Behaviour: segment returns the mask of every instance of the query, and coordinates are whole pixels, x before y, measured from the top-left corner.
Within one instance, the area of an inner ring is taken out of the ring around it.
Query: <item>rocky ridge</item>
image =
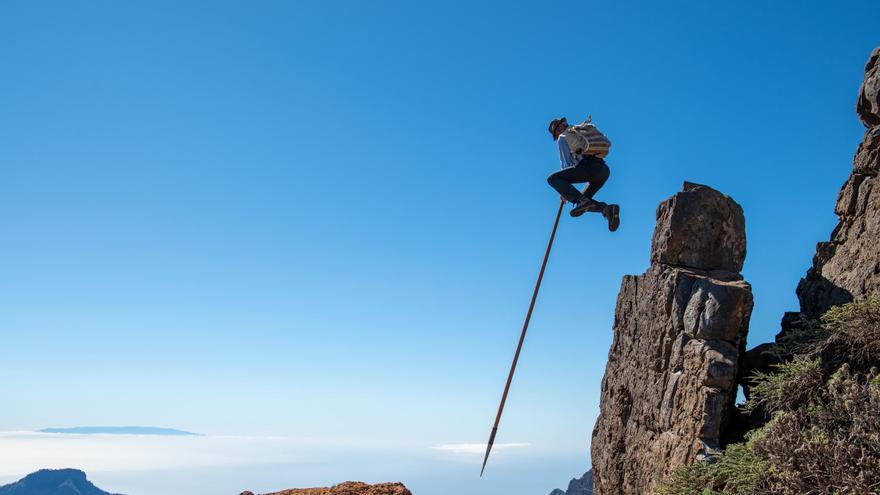
[[[83,471],[76,469],[43,469],[30,474],[18,481],[4,486],[0,486],[0,495],[113,495],[98,488],[88,480],[86,475]]]
[[[601,387],[600,412],[592,436],[593,489],[597,495],[646,495],[675,468],[718,450],[722,433],[735,399],[738,360],[744,348],[753,301],[750,285],[740,275],[746,253],[745,222],[742,209],[733,199],[709,187],[686,182],[681,191],[659,205],[651,252],[651,265],[642,276],[624,276],[616,306],[613,341]]]
[[[880,294],[880,189],[880,74],[880,47],[873,49],[866,64],[864,80],[859,89],[855,112],[867,130],[855,153],[852,170],[839,192],[835,207],[839,220],[828,241],[818,243],[811,266],[796,288],[800,311],[786,313],[782,319],[780,332],[776,337],[776,343],[797,339],[797,333],[804,321],[817,318],[833,306]],[[749,397],[750,377],[755,371],[769,372],[781,358],[773,352],[774,343],[766,343],[749,350],[742,361],[739,381]],[[750,426],[754,427],[765,419],[752,417]]]
[[[859,118],[867,129],[855,155],[852,172],[840,190],[835,208],[839,221],[829,240],[818,244],[812,267],[798,285],[797,291],[802,313],[806,316],[812,317],[820,315],[832,306],[864,298],[880,290],[880,229],[880,186],[877,176],[880,171],[880,47],[872,52],[866,65],[864,81],[860,89],[856,107]]]
[[[593,485],[592,470],[588,470],[581,478],[574,478],[569,482],[568,489],[564,491],[560,489],[555,489],[548,495],[593,495]]]
[[[298,489],[292,489],[263,494],[261,495],[413,495],[402,483],[383,483],[371,485],[361,482],[355,482],[349,481],[329,487]],[[239,495],[254,495],[253,492],[245,491]]]

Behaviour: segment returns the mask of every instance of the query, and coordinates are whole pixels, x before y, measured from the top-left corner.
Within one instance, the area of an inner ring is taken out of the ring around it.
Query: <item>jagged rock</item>
[[[880,291],[880,194],[877,175],[880,170],[880,47],[872,52],[866,67],[865,80],[860,89],[857,110],[859,117],[869,128],[855,155],[853,171],[841,189],[834,209],[840,220],[828,242],[819,242],[813,261],[813,265],[799,284],[797,290],[802,316],[812,318],[819,316],[832,306],[867,297]]]
[[[614,324],[614,337],[602,383],[599,415],[592,437],[593,490],[598,495],[642,495],[651,493],[658,482],[679,466],[716,452],[735,398],[738,360],[745,342],[753,301],[750,287],[739,274],[745,255],[745,226],[741,207],[728,197],[708,187],[685,183],[684,190],[659,205],[650,266],[642,276],[624,276],[617,302]]]
[[[592,470],[588,470],[581,478],[575,478],[570,481],[565,495],[593,495],[593,487]]]
[[[371,485],[361,482],[355,482],[349,481],[329,487],[298,489],[292,489],[264,494],[265,495],[413,495],[402,483],[383,483]],[[251,492],[245,492],[244,495]]]
[[[855,154],[852,172],[840,190],[835,207],[839,220],[828,241],[818,243],[811,267],[799,282],[796,290],[801,311],[785,313],[781,322],[781,330],[776,337],[776,344],[785,341],[796,341],[806,323],[817,318],[833,306],[880,294],[880,189],[876,186],[880,169],[880,65],[880,48],[874,48],[865,67],[865,79],[860,89],[856,109],[860,120],[869,128]],[[750,380],[755,372],[767,373],[787,357],[776,352],[778,348],[772,343],[764,343],[748,351],[741,360],[738,381],[743,387],[746,397],[750,396]],[[770,418],[759,408],[752,411],[741,425],[740,437],[748,430],[762,425]]]
[[[857,149],[854,161],[854,173],[876,176],[880,168],[880,137],[880,125],[867,129],[862,142]]]
[[[593,495],[593,487],[592,470],[588,470],[581,478],[575,478],[569,481],[568,490],[554,489],[549,495]]]
[[[706,270],[724,270],[736,272],[741,271],[746,252],[745,235],[745,221],[741,207],[730,198],[711,188],[685,181],[683,191],[661,204],[657,211],[657,221],[652,240],[651,263],[660,263]]]
[[[880,47],[873,50],[865,67],[865,78],[863,83],[860,88],[856,108],[857,114],[865,126],[870,127],[880,125]]]

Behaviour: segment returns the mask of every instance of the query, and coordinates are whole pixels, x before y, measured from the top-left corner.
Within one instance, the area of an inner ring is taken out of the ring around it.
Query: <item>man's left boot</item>
[[[609,230],[613,232],[617,230],[619,226],[620,221],[619,214],[619,205],[613,204],[609,204],[604,207],[602,211],[602,215],[608,220],[608,226]]]

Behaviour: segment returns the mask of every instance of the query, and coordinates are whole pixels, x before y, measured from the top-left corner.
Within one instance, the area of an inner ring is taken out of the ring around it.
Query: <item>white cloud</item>
[[[456,454],[485,454],[486,443],[459,443],[457,444],[444,444],[431,447],[432,449],[442,451],[450,452]],[[530,443],[522,442],[515,442],[513,443],[497,443],[493,445],[493,451],[515,448],[527,447],[531,445]]]
[[[327,449],[310,442],[287,437],[185,436],[99,435],[57,434],[29,432],[0,432],[0,476],[5,477],[33,471],[40,468],[56,468],[75,467],[90,472],[133,471],[269,464],[313,462],[326,457]]]

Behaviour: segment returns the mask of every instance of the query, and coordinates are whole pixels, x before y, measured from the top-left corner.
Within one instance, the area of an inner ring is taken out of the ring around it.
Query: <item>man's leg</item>
[[[600,158],[592,156],[586,156],[577,167],[579,168],[583,167],[586,179],[589,183],[587,188],[584,190],[583,195],[591,199],[601,188],[610,176],[610,170],[604,160]]]
[[[586,170],[580,166],[563,169],[555,172],[548,177],[547,182],[563,197],[568,201],[576,204],[581,196],[581,192],[571,184],[585,182],[588,180]]]
[[[589,178],[589,184],[584,192],[584,196],[592,200],[593,196],[604,184],[607,180],[610,174],[610,170],[603,159],[595,157],[586,157],[581,163],[586,166],[586,173]],[[607,218],[609,230],[613,232],[617,230],[620,222],[619,213],[620,209],[618,205],[614,204],[609,204],[593,200],[593,205],[584,210],[591,211],[601,212],[603,217]]]
[[[610,171],[604,161],[600,158],[592,156],[586,156],[578,163],[577,167],[588,182],[588,186],[585,188],[577,208],[572,212],[572,216],[579,216],[586,212],[603,212],[608,205],[603,202],[595,201],[593,198],[594,194],[604,185],[610,175]]]

